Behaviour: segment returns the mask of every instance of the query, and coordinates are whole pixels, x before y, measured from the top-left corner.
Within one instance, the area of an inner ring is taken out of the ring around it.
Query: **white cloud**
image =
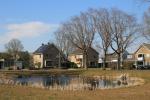
[[[6,30],[4,34],[3,32],[3,36],[2,34],[0,38],[0,43],[5,43],[9,41],[10,39],[15,38],[19,39],[26,38],[31,38],[40,36],[46,34],[44,33],[49,33],[53,31],[55,30],[53,29],[55,29],[59,26],[56,24],[49,24],[41,22],[36,21],[34,22],[29,22],[18,24],[9,24],[5,26],[5,30]]]

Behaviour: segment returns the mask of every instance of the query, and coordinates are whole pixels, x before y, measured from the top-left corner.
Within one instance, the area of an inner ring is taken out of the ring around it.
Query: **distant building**
[[[115,69],[117,65],[118,60],[118,56],[115,52],[113,53],[107,54],[106,57],[106,66],[104,67],[107,67]],[[123,54],[123,66],[124,68],[129,66],[128,63],[132,64],[130,66],[132,67],[134,62],[135,62],[134,58],[134,54],[129,54],[126,50]],[[103,57],[101,60],[101,64],[100,64],[102,68],[103,64]]]
[[[140,45],[138,49],[132,54],[128,53],[127,51],[123,53],[123,67],[128,67],[132,68],[130,67],[134,68],[133,67],[141,69],[142,68],[150,68],[150,44],[144,43],[141,45]],[[108,67],[115,68],[117,65],[118,60],[117,58],[117,54],[115,53],[110,53],[112,54],[107,54],[106,64]],[[103,63],[103,61],[101,58],[101,63]]]
[[[13,57],[7,53],[3,52],[3,54],[1,51],[0,56],[0,69],[14,69],[14,70],[18,69],[22,69],[22,61],[13,61],[15,60],[11,58]]]
[[[57,67],[59,66],[59,62],[61,58],[61,62],[64,61],[64,56],[61,55],[59,50],[58,49],[54,44],[49,43],[47,44],[42,44],[33,54],[33,61],[35,68],[44,68]]]
[[[87,61],[88,67],[97,67],[98,65],[99,53],[94,49],[93,48],[89,48],[87,55],[88,54],[87,60],[88,58],[88,63]],[[76,49],[75,51],[70,54],[68,58],[70,62],[75,62],[73,63],[77,64],[78,67],[82,67],[83,65],[83,53],[81,49]]]
[[[118,56],[115,52],[113,53],[107,54],[107,58],[106,61],[111,62],[117,62],[118,60]],[[129,54],[126,50],[123,54],[123,60],[126,60]]]
[[[134,54],[136,62],[136,64],[135,64],[137,68],[145,67],[147,67],[145,68],[150,67],[150,44],[144,43],[141,45],[140,46]]]

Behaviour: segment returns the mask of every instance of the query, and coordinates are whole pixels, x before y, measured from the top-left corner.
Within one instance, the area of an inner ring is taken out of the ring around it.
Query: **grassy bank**
[[[1,70],[0,73],[7,76],[20,75],[24,75],[28,76],[35,75],[59,75],[63,74],[68,75],[78,75],[83,73],[85,71],[83,70],[70,70],[56,69],[51,69],[49,70]]]
[[[54,70],[42,72],[41,70],[41,72],[35,71],[37,72],[32,72],[32,74],[38,74],[47,72],[47,74],[57,73],[58,74],[64,73],[69,74],[73,73],[74,74],[78,74],[86,76],[106,75],[119,75],[122,73],[127,73],[131,76],[141,77],[142,78],[146,81],[144,85],[140,86],[139,86],[124,88],[115,89],[101,90],[87,91],[89,90],[79,91],[52,91],[44,89],[35,88],[31,88],[24,86],[16,86],[0,85],[0,100],[149,100],[150,98],[150,71],[148,70],[131,70],[117,71],[92,69],[90,69],[86,71],[80,70],[73,71],[59,70]],[[20,74],[22,72],[4,72],[0,72],[1,73],[9,74],[9,75],[14,73],[16,74]],[[25,71],[27,72],[23,72],[22,73],[26,74],[31,75],[31,72],[29,72]]]

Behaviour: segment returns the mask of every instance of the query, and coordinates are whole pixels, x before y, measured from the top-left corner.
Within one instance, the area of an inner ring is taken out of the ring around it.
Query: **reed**
[[[4,85],[0,85],[0,100],[149,100],[150,96],[150,71],[148,70],[133,70],[115,71],[112,70],[110,71],[94,69],[90,69],[86,71],[84,71],[79,75],[86,76],[95,76],[108,75],[110,76],[115,75],[119,75],[123,73],[128,73],[129,75],[129,76],[142,78],[143,79],[145,80],[145,83],[142,85],[132,87],[118,88],[114,89],[98,90],[91,91],[87,90],[67,91],[69,90],[54,90],[52,91],[48,89],[34,88],[26,86],[22,86],[14,85],[16,86]]]

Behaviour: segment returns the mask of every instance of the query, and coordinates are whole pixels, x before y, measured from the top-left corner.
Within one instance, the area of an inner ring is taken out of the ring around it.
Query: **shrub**
[[[123,64],[123,69],[129,69],[130,70],[134,68],[134,61],[125,61]]]

